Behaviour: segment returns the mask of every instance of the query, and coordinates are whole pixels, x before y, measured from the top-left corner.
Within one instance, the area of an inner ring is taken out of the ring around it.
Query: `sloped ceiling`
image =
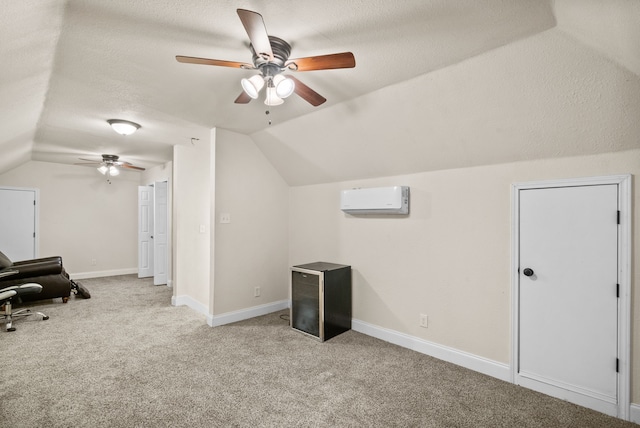
[[[147,168],[171,159],[173,144],[189,144],[192,138],[207,139],[211,128],[218,127],[250,135],[289,183],[295,185],[548,157],[637,148],[640,143],[640,131],[635,119],[640,111],[639,2],[632,0],[492,0],[481,2],[470,0],[343,1],[303,2],[298,1],[124,0],[3,0],[0,17],[0,174],[30,159],[74,164],[79,158],[113,153]],[[245,106],[232,103],[240,92],[239,79],[256,73],[246,70],[176,63],[175,54],[249,62],[248,38],[235,12],[238,7],[261,12],[269,33],[291,42],[294,57],[353,51],[357,68],[297,73],[297,77],[329,100],[317,108],[294,96],[270,110],[258,99]],[[119,118],[139,122],[143,127],[133,136],[122,137],[109,130],[106,119]]]

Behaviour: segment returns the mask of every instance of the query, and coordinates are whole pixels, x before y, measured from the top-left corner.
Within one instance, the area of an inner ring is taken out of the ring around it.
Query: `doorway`
[[[630,335],[630,176],[616,176],[546,182],[522,183],[513,185],[513,242],[512,312],[513,316],[512,373],[514,383],[623,419],[629,418]]]
[[[168,183],[164,180],[148,186],[138,186],[138,278],[154,277],[154,285],[168,284],[169,258]]]

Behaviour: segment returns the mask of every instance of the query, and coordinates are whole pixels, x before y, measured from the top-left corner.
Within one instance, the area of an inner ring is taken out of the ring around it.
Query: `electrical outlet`
[[[94,259],[91,259],[90,264],[93,266],[97,265],[97,261],[94,257]]]
[[[254,290],[254,297],[259,297],[261,292],[260,287],[255,287]]]
[[[220,216],[220,223],[231,223],[231,218],[230,213],[221,213]]]
[[[424,314],[420,314],[420,326],[426,328],[428,328],[428,315]]]

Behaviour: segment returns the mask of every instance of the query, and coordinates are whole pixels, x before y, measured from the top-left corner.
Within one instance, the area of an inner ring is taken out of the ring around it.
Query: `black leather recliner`
[[[14,263],[0,251],[0,274],[5,272],[5,275],[0,275],[0,290],[10,286],[25,284],[26,282],[35,283],[42,285],[41,293],[26,294],[20,297],[22,301],[29,301],[49,299],[62,298],[63,302],[67,302],[73,289],[77,286],[71,280],[63,266],[61,257],[52,257],[21,261]]]

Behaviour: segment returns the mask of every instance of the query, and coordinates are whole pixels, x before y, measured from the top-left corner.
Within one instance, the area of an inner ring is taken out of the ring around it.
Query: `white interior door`
[[[0,188],[0,249],[10,260],[15,261],[33,259],[37,257],[36,250],[36,190],[28,189]]]
[[[610,184],[529,189],[519,190],[519,242],[518,339],[516,383],[614,415],[617,409],[618,307],[617,287],[618,277],[618,186]]]
[[[154,223],[153,242],[154,248],[153,252],[154,256],[154,262],[153,267],[154,285],[167,284],[168,250],[168,187],[167,182],[156,182],[154,186]]]
[[[154,220],[154,202],[153,204],[154,188],[151,186],[139,186],[138,190],[138,274],[139,278],[154,276],[154,246],[153,242]]]

